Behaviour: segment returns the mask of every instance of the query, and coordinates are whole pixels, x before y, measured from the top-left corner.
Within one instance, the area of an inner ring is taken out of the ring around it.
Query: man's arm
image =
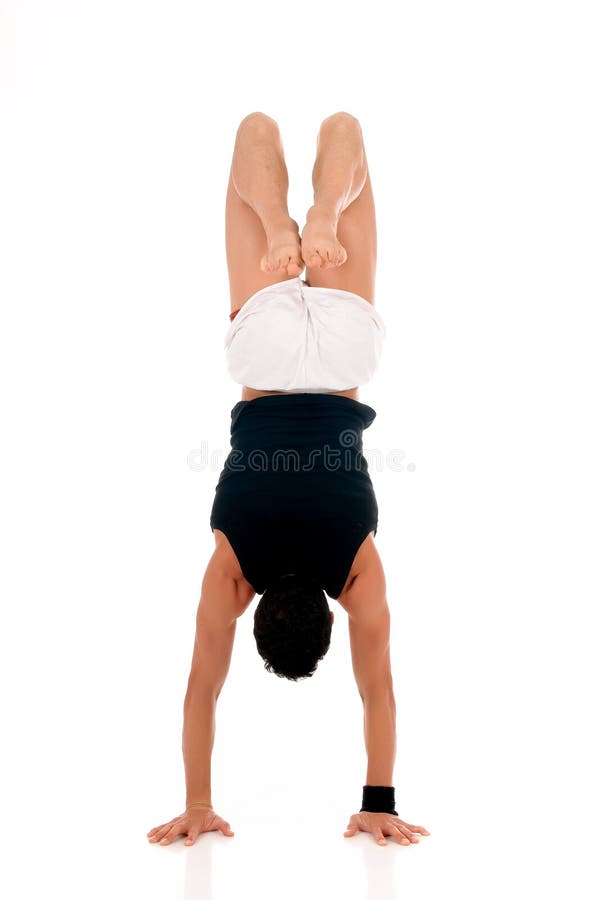
[[[215,713],[217,701],[228,673],[232,653],[237,619],[248,605],[248,594],[240,580],[231,573],[221,551],[217,548],[209,563],[204,577],[196,619],[196,630],[192,662],[184,704],[184,720],[182,745],[185,769],[186,791],[186,806],[193,804],[211,804],[211,757],[215,733]]]
[[[366,561],[348,589],[344,604],[349,616],[349,632],[354,675],[364,707],[364,732],[367,757],[367,772],[365,784],[393,786],[393,772],[396,753],[396,709],[391,670],[389,642],[390,636],[390,613],[386,596],[386,584],[383,566],[376,548],[372,546]]]

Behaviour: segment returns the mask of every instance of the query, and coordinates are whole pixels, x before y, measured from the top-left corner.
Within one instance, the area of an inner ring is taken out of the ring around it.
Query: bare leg
[[[236,137],[231,170],[232,183],[241,200],[253,210],[261,222],[267,241],[267,250],[257,263],[263,272],[277,275],[282,279],[300,274],[304,267],[301,251],[298,223],[290,217],[287,204],[288,178],[281,137],[277,123],[264,113],[256,112],[244,118],[239,126]],[[239,235],[239,240],[244,240],[244,236]]]
[[[307,224],[303,230],[302,247],[306,264],[316,248],[320,257],[337,256],[336,247],[342,245],[347,258],[337,265],[307,267],[305,278],[310,286],[351,291],[374,304],[377,255],[377,235],[375,206],[369,169],[359,121],[348,113],[336,113],[323,121],[319,132],[317,157],[313,173],[315,204],[309,210]]]

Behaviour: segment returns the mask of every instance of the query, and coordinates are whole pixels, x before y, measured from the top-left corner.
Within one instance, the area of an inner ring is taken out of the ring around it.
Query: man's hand
[[[351,816],[347,830],[344,834],[345,837],[351,837],[359,831],[364,831],[372,833],[376,842],[381,845],[387,845],[385,834],[391,835],[398,843],[406,845],[419,842],[418,838],[414,836],[413,832],[425,835],[430,835],[428,831],[421,826],[411,825],[405,822],[398,817],[388,813],[373,813],[364,811]]]
[[[211,809],[197,808],[192,807],[179,816],[167,823],[151,829],[147,834],[149,842],[157,842],[161,845],[168,845],[181,834],[187,834],[185,845],[193,845],[200,833],[219,830],[226,836],[233,836],[229,823],[225,821]]]

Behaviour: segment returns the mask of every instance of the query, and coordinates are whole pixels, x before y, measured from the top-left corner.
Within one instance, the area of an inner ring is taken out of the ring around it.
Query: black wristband
[[[384,812],[396,816],[399,814],[394,810],[395,800],[394,796],[395,788],[391,786],[375,786],[365,785],[363,788],[363,797],[361,811],[376,812]]]

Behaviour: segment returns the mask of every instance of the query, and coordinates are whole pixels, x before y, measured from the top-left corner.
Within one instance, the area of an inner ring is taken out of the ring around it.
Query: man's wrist
[[[362,805],[360,811],[375,812],[385,812],[397,816],[398,814],[395,808],[395,790],[394,786],[388,785],[364,785],[363,792]]]

